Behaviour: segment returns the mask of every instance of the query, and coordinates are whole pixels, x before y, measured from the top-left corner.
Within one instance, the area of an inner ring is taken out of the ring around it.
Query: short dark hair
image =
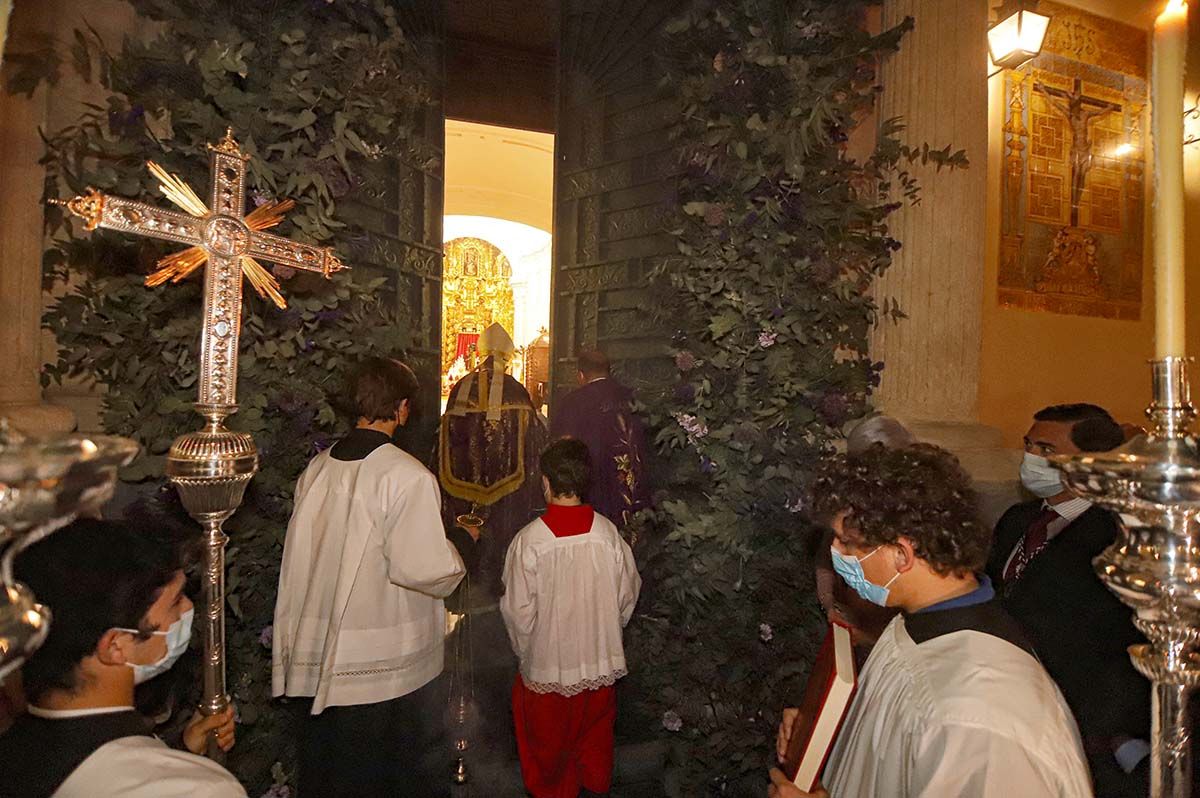
[[[607,376],[611,373],[611,361],[601,350],[584,350],[578,354],[578,369],[586,378],[593,378]]]
[[[1084,452],[1098,452],[1111,450],[1124,442],[1124,434],[1120,426],[1106,410],[1097,405],[1085,403],[1051,405],[1034,414],[1034,421],[1071,423],[1070,437],[1075,446]]]
[[[181,567],[178,549],[171,541],[153,531],[139,529],[126,522],[80,519],[32,546],[16,559],[15,576],[32,590],[39,602],[48,606],[53,614],[49,635],[41,648],[30,657],[23,669],[23,685],[29,701],[35,701],[50,689],[75,690],[78,686],[76,669],[82,660],[94,653],[101,637],[112,628],[140,629],[148,636],[151,630],[144,628],[145,615]]]
[[[586,498],[591,482],[591,460],[586,444],[575,438],[563,437],[551,443],[543,452],[540,459],[540,471],[548,480],[553,494],[557,496],[566,496],[573,495],[582,500]]]
[[[812,484],[811,497],[814,510],[826,522],[845,511],[848,525],[866,547],[894,544],[901,536],[911,540],[916,555],[940,575],[963,575],[983,569],[990,544],[990,533],[977,518],[977,503],[970,479],[951,453],[930,444],[917,444],[897,450],[876,444],[858,454],[833,456]]]
[[[404,400],[409,400],[410,407],[415,411],[419,392],[419,384],[415,375],[409,367],[400,361],[373,356],[360,363],[354,375],[352,386],[356,413],[371,422],[390,420],[394,418]]]

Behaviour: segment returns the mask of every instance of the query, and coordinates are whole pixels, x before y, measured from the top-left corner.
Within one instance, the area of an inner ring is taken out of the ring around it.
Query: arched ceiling
[[[552,228],[554,137],[550,134],[485,125],[455,120],[447,120],[445,142],[445,215],[485,216],[517,222],[549,232]]]

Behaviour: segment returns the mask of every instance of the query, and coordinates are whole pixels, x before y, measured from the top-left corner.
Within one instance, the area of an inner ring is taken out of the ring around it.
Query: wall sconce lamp
[[[999,21],[990,28],[987,34],[990,58],[993,64],[1002,69],[1015,69],[1037,56],[1041,51],[1050,20],[1049,16],[1026,10],[1023,0],[1006,0],[998,10]]]

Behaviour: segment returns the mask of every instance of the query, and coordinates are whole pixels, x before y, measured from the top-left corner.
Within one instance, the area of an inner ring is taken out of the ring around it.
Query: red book
[[[826,762],[848,710],[857,686],[857,680],[850,629],[843,625],[832,622],[811,671],[802,703],[789,740],[783,771],[796,786],[810,793],[818,783]]]

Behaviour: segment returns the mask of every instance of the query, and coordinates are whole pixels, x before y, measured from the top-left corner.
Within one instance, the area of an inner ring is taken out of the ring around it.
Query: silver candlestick
[[[66,435],[44,440],[31,439],[10,428],[6,420],[0,417],[0,552],[0,674],[0,680],[19,667],[43,642],[50,627],[50,610],[39,604],[29,589],[14,580],[13,561],[20,552],[71,522],[79,514],[93,510],[111,498],[118,468],[131,460],[139,449],[133,440],[111,436]]]
[[[1152,424],[1152,432],[1135,438],[1114,451],[1051,458],[1063,472],[1069,488],[1079,496],[1118,512],[1124,522],[1121,537],[1093,561],[1099,576],[1120,599],[1135,611],[1134,623],[1150,642],[1130,647],[1130,656],[1137,670],[1152,681],[1151,795],[1155,798],[1187,798],[1193,791],[1188,698],[1200,680],[1200,531],[1196,520],[1200,507],[1200,454],[1191,428],[1196,412],[1190,401],[1186,358],[1171,357],[1152,361],[1153,400],[1146,412]]]

